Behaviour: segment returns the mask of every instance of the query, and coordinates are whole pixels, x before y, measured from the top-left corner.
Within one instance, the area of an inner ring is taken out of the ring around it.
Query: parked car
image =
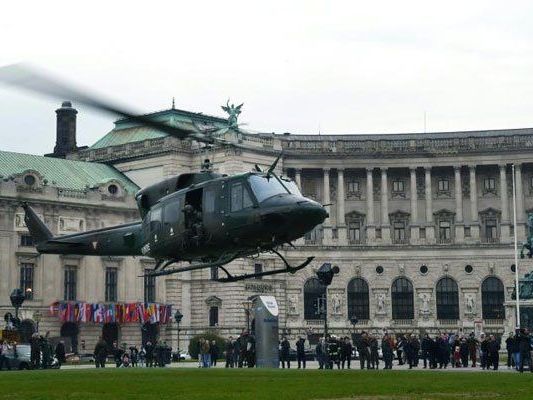
[[[179,360],[181,361],[186,360],[190,360],[192,359],[188,352],[189,351],[181,351],[179,355]],[[172,355],[172,361],[177,362],[178,360],[178,352],[173,352]]]
[[[20,344],[13,346],[7,350],[5,354],[10,365],[11,369],[27,370],[32,368],[31,359],[31,348],[29,344]]]

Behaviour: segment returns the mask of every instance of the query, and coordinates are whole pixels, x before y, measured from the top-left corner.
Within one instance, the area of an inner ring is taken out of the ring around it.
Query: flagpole
[[[520,328],[521,325],[520,320],[520,314],[519,291],[518,253],[517,234],[517,226],[516,203],[516,197],[515,166],[516,165],[512,164],[512,170],[513,192],[513,207],[514,229],[514,247],[515,269],[515,276],[516,310],[516,327]],[[503,187],[502,190],[506,190]]]

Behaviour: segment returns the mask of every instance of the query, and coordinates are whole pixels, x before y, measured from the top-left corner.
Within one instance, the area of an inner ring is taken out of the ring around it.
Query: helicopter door
[[[204,188],[203,195],[203,222],[208,238],[220,236],[222,222],[221,211],[223,215],[224,208],[221,201],[216,202],[218,198],[224,198],[221,195],[222,187],[220,181]]]
[[[257,213],[254,209],[255,205],[253,201],[249,190],[244,181],[240,180],[229,183],[229,211],[226,215],[226,226],[228,234],[231,235],[234,240],[237,241],[246,237],[248,233],[246,227],[251,225],[254,221]]]
[[[173,247],[177,241],[181,240],[183,232],[183,211],[182,213],[184,196],[177,197],[174,197],[165,203],[163,215],[163,222],[161,235],[165,245]]]
[[[163,208],[159,205],[152,208],[149,214],[150,215],[149,232],[149,241],[152,252],[161,245],[161,240],[162,214]]]

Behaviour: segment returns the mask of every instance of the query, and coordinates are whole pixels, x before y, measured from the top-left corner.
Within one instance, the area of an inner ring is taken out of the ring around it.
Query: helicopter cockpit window
[[[150,215],[150,227],[151,231],[155,231],[160,229],[162,217],[162,207],[152,208]]]
[[[249,176],[249,182],[251,186],[252,190],[256,197],[259,202],[261,202],[266,199],[279,194],[285,194],[289,193],[276,177],[273,176],[268,179],[264,176],[254,175]]]
[[[297,185],[294,181],[287,179],[283,179],[282,177],[282,182],[284,186],[288,189],[291,194],[302,196],[302,195]]]
[[[252,207],[253,203],[249,194],[247,190],[244,186],[243,182],[237,182],[232,184],[231,189],[231,210],[232,212],[241,210],[247,208]]]

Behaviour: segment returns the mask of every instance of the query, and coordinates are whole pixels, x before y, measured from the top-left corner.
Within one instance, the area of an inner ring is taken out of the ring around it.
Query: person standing
[[[219,348],[215,340],[212,340],[210,350],[211,366],[216,366],[218,357],[219,357]]]
[[[305,345],[305,339],[304,337],[300,337],[296,344],[297,358],[298,368],[299,370],[303,364],[303,369],[307,368],[306,367]]]
[[[208,340],[207,339],[203,339],[201,344],[202,360],[202,367],[205,368],[209,368],[211,364],[210,357],[210,344]]]
[[[374,336],[370,336],[369,338],[370,360],[371,365],[371,369],[379,369],[379,360],[378,343],[377,338]]]
[[[315,353],[317,360],[319,364],[319,369],[324,369],[324,345],[323,343],[324,339],[320,338],[315,348]]]
[[[101,336],[95,346],[94,353],[96,368],[105,368],[105,364],[107,356],[107,345],[105,341],[104,341],[102,337]]]
[[[462,367],[464,368],[468,367],[468,359],[469,353],[468,344],[466,339],[464,336],[461,338],[460,345],[460,355]]]
[[[225,359],[226,363],[225,364],[225,368],[233,368],[234,366],[234,357],[233,359],[234,344],[232,336],[231,335],[227,341],[226,340],[225,351]]]
[[[393,354],[393,350],[394,346],[392,340],[389,336],[388,333],[385,333],[382,339],[381,348],[382,346],[383,359],[385,364],[384,369],[392,369],[392,364],[394,355]]]
[[[492,366],[494,370],[498,370],[499,364],[499,355],[500,345],[498,341],[495,337],[494,335],[490,335],[490,339],[488,345],[488,349]]]
[[[66,362],[66,358],[65,345],[63,341],[62,340],[57,343],[55,350],[55,357],[56,357],[58,361],[59,367]]]
[[[426,333],[422,339],[421,344],[422,355],[423,361],[423,369],[427,368],[427,364],[430,357],[429,356],[430,351],[431,347],[431,340],[429,336],[430,335]],[[430,369],[431,367],[431,362],[430,364]]]
[[[520,329],[519,341],[520,361],[520,367],[519,372],[523,373],[524,364],[528,364],[530,370],[533,374],[533,367],[531,364],[531,340],[528,329]]]
[[[490,365],[488,361],[489,361],[488,342],[488,338],[483,334],[481,334],[480,339],[480,349],[481,367],[484,371],[484,369],[489,369]]]
[[[349,337],[345,337],[342,346],[342,366],[343,370],[346,362],[347,366],[347,369],[351,369],[351,360],[353,351],[353,347]]]
[[[368,337],[367,333],[363,331],[359,340],[357,343],[357,349],[359,353],[360,364],[360,368],[364,370],[366,362],[366,365],[367,369],[370,369],[370,357],[369,348]]]
[[[285,368],[285,363],[287,363],[287,368],[291,369],[290,368],[290,344],[287,339],[284,335],[280,344],[280,359],[282,364],[282,368]]]
[[[515,339],[513,333],[511,332],[505,342],[506,343],[507,359],[507,368],[510,369],[515,366],[514,361],[514,350],[513,352]]]
[[[9,360],[7,356],[7,353],[9,349],[9,346],[7,342],[8,341],[0,340],[0,371],[4,368],[4,364],[8,370],[11,370],[11,365]]]
[[[147,367],[153,368],[154,354],[154,347],[151,341],[149,340],[145,343],[144,348],[146,364],[146,368]]]
[[[476,369],[477,357],[478,341],[475,337],[474,332],[470,333],[469,337],[467,341],[469,350],[470,358],[472,363],[472,367]]]

